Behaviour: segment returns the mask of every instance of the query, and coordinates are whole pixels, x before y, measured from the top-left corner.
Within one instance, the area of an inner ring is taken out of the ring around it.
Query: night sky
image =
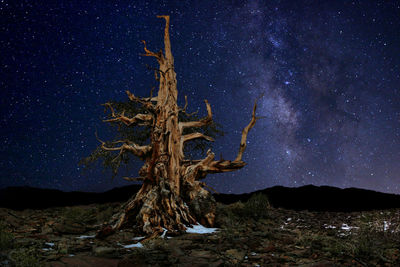
[[[200,108],[200,115],[207,114],[203,99],[208,99],[213,109],[214,120],[222,125],[226,135],[216,140],[213,149],[218,158],[221,153],[225,159],[234,159],[238,151],[242,129],[250,120],[254,100],[264,92],[264,96],[259,102],[258,115],[267,117],[258,121],[248,136],[248,146],[243,158],[249,165],[233,173],[209,175],[205,181],[220,192],[248,192],[276,185],[295,187],[309,184],[364,188],[400,194],[400,1],[298,1],[125,1],[115,4],[110,1],[22,1],[0,0],[0,142],[0,187],[24,185],[65,190],[102,191],[129,184],[119,176],[112,180],[110,172],[103,172],[101,166],[85,173],[77,163],[99,145],[95,135],[96,128],[102,140],[112,135],[102,120],[105,116],[102,103],[112,100],[127,100],[125,89],[139,96],[149,96],[150,88],[156,85],[153,74],[145,65],[157,66],[155,59],[140,56],[143,51],[141,40],[146,40],[150,50],[157,51],[163,46],[164,21],[155,15],[169,14],[171,18],[171,40],[178,82],[180,105],[184,104],[184,95],[188,95],[190,113]],[[138,160],[122,171],[135,177],[141,164]]]

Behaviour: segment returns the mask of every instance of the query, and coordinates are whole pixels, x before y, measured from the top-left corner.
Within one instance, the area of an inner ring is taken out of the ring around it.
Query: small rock
[[[116,257],[118,253],[116,248],[108,247],[96,247],[92,249],[95,256],[102,257],[111,258]]]
[[[243,260],[246,254],[246,252],[237,250],[238,249],[230,249],[225,252],[228,257],[232,259],[232,262],[236,264],[237,263]]]
[[[174,257],[179,257],[185,255],[185,253],[178,247],[173,246],[172,248],[171,246],[171,256]]]
[[[214,256],[212,252],[207,250],[195,250],[193,251],[192,251],[190,255],[191,257],[200,258],[208,258],[208,259],[213,257]]]
[[[146,264],[145,256],[143,255],[137,254],[133,254],[123,259],[118,263],[118,267],[130,267],[134,266],[141,267],[148,266],[148,264]]]
[[[81,234],[86,232],[86,227],[83,225],[78,223],[70,222],[64,222],[60,223],[56,223],[54,226],[54,230],[60,233],[65,234]]]
[[[53,229],[47,224],[43,226],[41,230],[41,234],[45,235],[53,233]]]

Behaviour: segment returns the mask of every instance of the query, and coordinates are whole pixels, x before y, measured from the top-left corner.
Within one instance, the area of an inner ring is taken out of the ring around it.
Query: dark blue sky
[[[181,104],[184,95],[188,95],[190,112],[200,108],[200,114],[206,114],[203,99],[207,98],[212,106],[215,120],[222,125],[226,135],[216,140],[213,151],[227,159],[234,159],[239,146],[241,129],[249,122],[254,99],[264,92],[257,114],[267,117],[258,121],[248,138],[248,147],[243,159],[249,164],[240,171],[209,176],[205,181],[221,192],[247,192],[275,185],[296,186],[308,184],[366,188],[387,192],[400,193],[400,1],[138,1],[124,1],[114,4],[109,1],[15,1],[1,0],[0,5],[0,69],[0,137],[0,187],[25,185],[67,190],[101,191],[128,184],[119,177],[112,181],[111,174],[98,168],[84,174],[77,163],[99,145],[94,134],[96,129],[104,140],[110,133],[101,121],[104,116],[102,104],[110,100],[125,100],[128,89],[140,96],[149,96],[149,88],[155,85],[153,74],[146,69],[146,64],[156,66],[155,60],[139,56],[144,51],[140,40],[146,40],[149,48],[155,50],[162,48],[163,21],[155,16],[168,13],[171,17],[171,38]],[[134,176],[141,164],[137,161],[124,171]]]

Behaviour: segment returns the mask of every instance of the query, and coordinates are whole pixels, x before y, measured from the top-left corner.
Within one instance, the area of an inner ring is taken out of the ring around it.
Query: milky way
[[[72,190],[100,191],[128,184],[119,177],[111,182],[111,174],[98,168],[84,173],[77,162],[98,146],[94,133],[96,129],[103,138],[111,137],[111,132],[101,121],[104,116],[102,104],[112,99],[124,101],[126,89],[140,96],[148,96],[150,88],[156,84],[146,65],[156,65],[152,59],[139,56],[144,51],[140,40],[146,40],[152,50],[161,49],[163,24],[155,15],[171,14],[171,37],[179,90],[179,103],[183,104],[183,95],[188,95],[190,111],[200,110],[200,114],[206,114],[203,99],[208,99],[213,109],[215,121],[222,124],[225,135],[216,140],[212,150],[226,159],[233,159],[237,153],[242,128],[250,121],[253,102],[260,97],[258,115],[263,117],[250,132],[244,160],[249,164],[239,172],[209,175],[205,181],[221,192],[247,192],[275,185],[299,186],[308,184],[366,188],[386,192],[400,193],[400,34],[400,1],[328,1],[237,1],[154,1],[126,4],[111,4],[106,1],[61,1],[51,4],[4,0],[0,2],[1,37],[0,44],[1,89],[0,130],[2,139],[0,164],[1,178],[0,186],[25,185]],[[122,169],[122,173],[136,173],[141,164],[137,161]]]

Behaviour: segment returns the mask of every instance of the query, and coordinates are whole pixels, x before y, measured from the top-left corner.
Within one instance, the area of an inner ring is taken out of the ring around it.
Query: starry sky
[[[65,190],[100,191],[130,184],[119,177],[112,180],[110,172],[103,171],[100,165],[85,173],[77,163],[98,146],[95,131],[105,140],[112,133],[102,121],[105,116],[102,104],[110,100],[126,100],[125,90],[131,90],[135,95],[148,96],[151,87],[157,84],[146,65],[156,66],[155,59],[139,56],[144,51],[140,40],[146,40],[149,49],[156,51],[163,47],[164,21],[155,16],[168,13],[171,17],[171,39],[179,90],[179,104],[184,105],[184,95],[188,95],[189,111],[199,110],[200,114],[206,115],[203,99],[208,99],[213,109],[214,120],[223,125],[225,136],[217,138],[212,150],[226,159],[234,159],[238,150],[242,128],[250,121],[253,102],[260,95],[258,115],[263,117],[249,133],[248,146],[243,158],[249,164],[238,172],[210,175],[205,181],[220,192],[243,193],[278,185],[295,187],[309,184],[364,188],[400,194],[400,1],[302,1],[210,1],[90,1],[86,0],[40,1],[0,0],[0,187],[27,185]],[[134,177],[142,163],[136,160],[122,171]]]

